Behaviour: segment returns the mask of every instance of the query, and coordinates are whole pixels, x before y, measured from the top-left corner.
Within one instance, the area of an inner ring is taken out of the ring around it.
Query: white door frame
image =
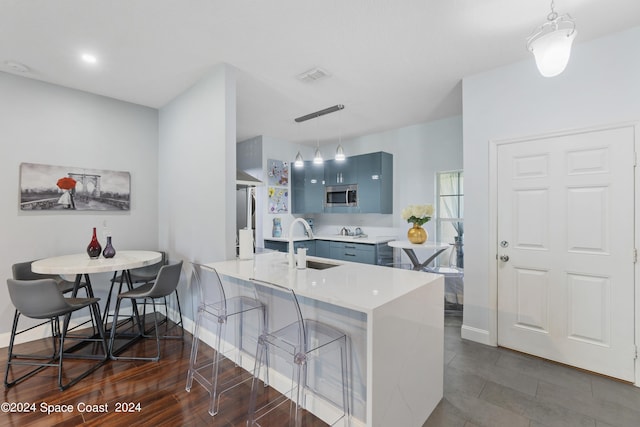
[[[498,158],[498,147],[505,144],[519,143],[546,138],[556,137],[629,127],[634,127],[634,152],[637,152],[636,142],[640,135],[639,130],[640,122],[632,121],[613,124],[545,133],[523,137],[488,141],[489,163],[489,238],[487,244],[489,280],[489,335],[487,344],[497,346],[498,326],[498,313],[497,309],[498,299],[498,264],[497,260],[498,254],[497,194],[498,184],[497,174]],[[636,346],[640,346],[640,287],[638,281],[640,274],[640,261],[634,265],[634,292],[635,296],[634,309],[635,329],[634,333]],[[634,175],[635,192],[634,197],[634,245],[637,249],[640,241],[640,199],[636,193],[640,193],[640,179],[636,168]],[[635,366],[635,385],[640,388],[640,360],[636,355]]]

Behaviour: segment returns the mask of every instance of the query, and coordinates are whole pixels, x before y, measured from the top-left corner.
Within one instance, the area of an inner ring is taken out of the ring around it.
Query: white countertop
[[[224,261],[205,264],[216,269],[219,274],[244,280],[257,279],[294,289],[297,294],[331,304],[367,313],[421,287],[429,284],[442,277],[430,273],[328,259],[316,257],[307,257],[308,259],[338,265],[324,270],[306,269],[289,269],[287,259],[287,254],[276,252],[255,255],[254,259]]]
[[[349,236],[344,236],[337,234],[333,235],[314,235],[314,239],[304,236],[297,236],[292,239],[295,241],[318,240],[325,240],[357,243],[370,244],[386,243],[397,239],[397,236],[369,236],[365,237]],[[288,242],[290,240],[286,237],[265,237],[264,240]]]

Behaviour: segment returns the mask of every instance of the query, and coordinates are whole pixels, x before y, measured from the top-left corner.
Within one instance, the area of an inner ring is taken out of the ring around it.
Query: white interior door
[[[498,344],[502,346],[621,379],[634,381],[634,360],[636,356],[634,337],[634,167],[635,159],[633,126],[503,144],[497,147],[498,259]]]

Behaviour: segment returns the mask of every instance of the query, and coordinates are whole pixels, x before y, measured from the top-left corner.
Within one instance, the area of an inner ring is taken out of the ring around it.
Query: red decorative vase
[[[100,254],[101,254],[102,248],[97,238],[96,229],[94,226],[93,231],[93,235],[90,243],[87,248],[87,252],[89,256],[91,259],[95,259],[99,258]]]

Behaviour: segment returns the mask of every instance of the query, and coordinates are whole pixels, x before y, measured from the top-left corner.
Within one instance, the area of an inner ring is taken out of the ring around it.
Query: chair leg
[[[179,297],[178,291],[176,288],[175,292],[176,300],[178,308],[179,322],[179,324],[181,332],[181,337],[184,337],[184,325],[182,315],[181,307]]]
[[[157,352],[156,356],[152,357],[117,356],[114,355],[114,344],[116,332],[115,328],[111,328],[110,342],[109,346],[111,359],[116,360],[133,360],[156,361],[160,360],[160,338],[158,330],[158,322],[156,310],[155,301],[153,298],[149,298],[153,306],[154,312],[154,329],[155,333],[153,337],[156,341],[156,346]],[[139,330],[140,332],[138,336],[143,338],[152,336],[145,335],[144,327],[144,323],[139,316],[135,316],[138,320]],[[121,305],[122,298],[118,298],[114,315],[114,322],[117,322]],[[137,299],[130,298],[133,306],[135,307],[137,303]],[[146,306],[147,302],[147,298],[145,298],[142,305]],[[137,309],[133,311],[137,314]]]
[[[349,374],[348,364],[350,363],[349,352],[349,345],[346,335],[344,338],[343,344],[341,347],[341,362],[342,374],[343,396],[343,403],[344,415],[346,418],[346,425],[349,426],[350,424],[350,411],[349,392],[350,388],[349,377],[348,372]]]
[[[120,306],[121,302],[121,298],[117,298],[110,334],[110,339],[108,347],[109,349],[110,358],[117,361],[117,357],[114,356],[114,347],[115,337]]]
[[[156,357],[152,358],[151,360],[155,361],[159,361],[160,357],[160,339],[159,332],[158,317],[157,319],[158,314],[156,308],[155,299],[151,299],[154,312],[154,326],[156,342],[157,353]],[[145,307],[146,305],[146,300],[145,302]]]
[[[217,336],[216,339],[216,349],[215,347],[216,354],[214,364],[212,368],[212,383],[211,400],[209,410],[209,414],[213,416],[217,414],[219,408],[219,404],[215,404],[218,396],[218,391],[217,387],[218,383],[218,377],[220,364],[223,358],[221,348],[221,338],[222,332],[225,328],[226,319],[218,318],[218,321],[216,329]]]
[[[70,357],[84,359],[91,359],[99,361],[75,377],[65,384],[62,381],[64,355],[67,354],[64,350],[64,342],[67,337],[67,333],[69,329],[70,315],[66,315],[60,337],[58,363],[58,385],[60,390],[63,391],[70,387],[89,375],[102,366],[104,362],[108,359],[108,351],[106,341],[99,311],[99,307],[97,301],[89,306],[91,317],[98,329],[98,338],[88,338],[87,341],[100,341],[103,351],[103,356],[91,355],[69,355]]]
[[[53,354],[50,356],[42,357],[36,357],[29,355],[18,354],[14,353],[15,338],[18,334],[17,330],[19,321],[20,314],[19,310],[15,310],[9,346],[8,349],[8,355],[4,383],[6,388],[11,387],[28,378],[50,365],[50,363],[54,361],[57,356],[56,346],[54,345]],[[27,372],[19,377],[9,381],[9,373],[12,364],[23,365],[35,365],[37,367]],[[14,359],[23,358],[21,357],[33,359],[35,358],[48,360],[48,362],[41,364],[26,362],[13,362]],[[53,329],[55,324],[53,317],[50,321]],[[56,340],[55,335],[52,339]]]
[[[259,378],[262,360],[263,357],[266,351],[266,344],[259,338],[256,354],[253,377],[252,382],[250,395],[248,415],[247,422],[247,426],[249,427],[253,426],[256,420],[257,402],[257,396],[259,384]]]
[[[306,360],[303,355],[302,358],[294,361],[294,371],[295,373],[293,377],[292,385],[295,389],[295,396],[293,388],[292,388],[290,413],[291,419],[296,427],[300,426],[301,421],[300,412],[300,408],[303,400],[304,388],[304,382],[306,378]]]
[[[190,392],[193,382],[194,372],[196,368],[196,364],[198,352],[199,342],[199,336],[200,326],[204,312],[204,308],[201,304],[198,308],[198,311],[195,325],[192,337],[193,337],[192,346],[190,356],[190,361],[186,384],[185,389],[188,392]]]
[[[170,328],[169,328],[168,324],[169,320],[168,311],[168,306],[166,297],[164,297],[164,302],[163,304],[165,308],[165,319],[159,322],[159,324],[167,324],[167,330],[175,328],[179,326],[180,328],[180,335],[165,335],[167,334],[161,336],[162,339],[184,339],[184,334],[183,321],[180,303],[178,293],[176,289],[175,294],[177,303],[179,322]],[[143,323],[146,318],[146,302],[143,308]],[[146,337],[150,337],[149,335],[144,335]],[[145,334],[146,334],[146,327],[145,330]],[[154,302],[154,308],[155,304]],[[154,311],[155,312],[155,307]]]

